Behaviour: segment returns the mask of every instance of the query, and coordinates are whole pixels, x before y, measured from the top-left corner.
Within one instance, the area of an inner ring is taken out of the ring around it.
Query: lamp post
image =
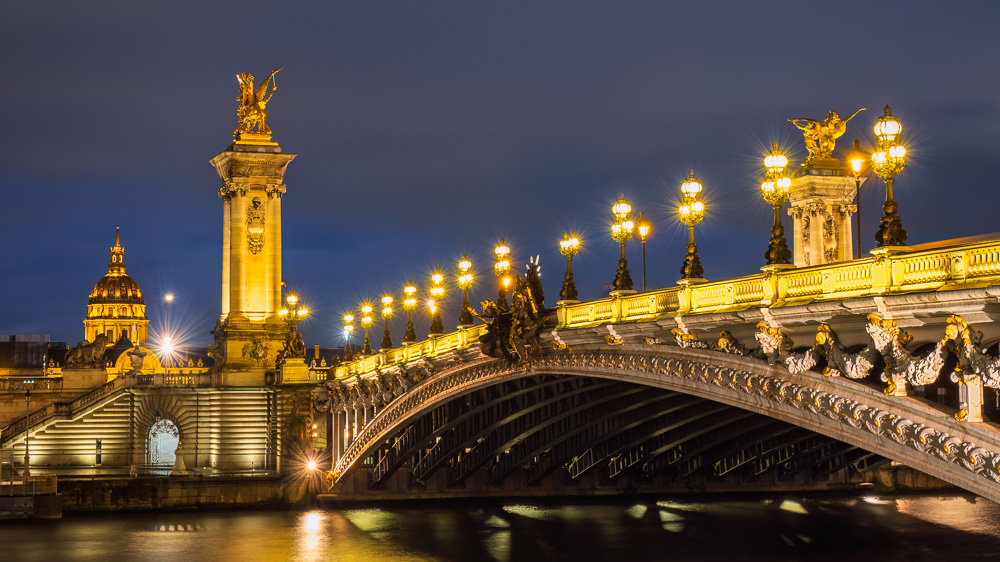
[[[26,407],[25,442],[24,465],[24,469],[22,475],[22,484],[26,483],[26,479],[30,477],[30,457],[29,452],[30,430],[30,389],[25,392]]]
[[[892,115],[890,106],[886,105],[883,116],[876,121],[873,129],[877,139],[877,148],[871,159],[873,171],[886,182],[886,198],[883,208],[884,214],[880,222],[880,227],[875,236],[878,246],[904,246],[908,235],[903,228],[897,212],[898,208],[893,196],[893,178],[904,170],[906,148],[900,142],[902,127],[898,119]]]
[[[560,253],[567,257],[567,268],[562,288],[560,294],[561,301],[578,301],[578,292],[576,288],[572,271],[571,266],[572,259],[578,252],[580,248],[580,241],[574,230],[573,232],[565,234],[563,238],[560,242]]]
[[[353,324],[354,318],[353,314],[348,313],[343,316],[344,324],[344,336],[345,342],[343,358],[344,362],[353,360],[351,345],[351,339],[354,328]]]
[[[641,211],[639,220],[636,224],[636,229],[640,237],[642,249],[642,284],[643,292],[646,292],[646,270],[645,247],[646,239],[651,233],[652,225],[645,216],[644,211]]]
[[[369,356],[373,354],[373,351],[370,345],[370,340],[369,335],[370,327],[373,321],[371,314],[373,310],[373,307],[366,303],[361,307],[362,315],[362,324],[365,334],[362,351],[361,352],[362,356]]]
[[[308,308],[300,307],[298,298],[295,294],[291,293],[286,296],[287,307],[278,311],[278,315],[286,322],[290,333],[294,334],[297,327],[297,323],[308,315],[309,311]]]
[[[389,350],[392,348],[392,344],[389,327],[389,321],[393,313],[392,307],[393,297],[387,291],[381,300],[383,307],[381,313],[384,320],[385,328],[381,344],[380,351]]]
[[[612,207],[614,222],[612,226],[612,237],[620,246],[620,256],[618,262],[618,267],[614,281],[614,287],[616,291],[632,291],[633,282],[628,269],[625,254],[625,244],[633,236],[634,224],[630,219],[631,205],[621,193]]]
[[[857,230],[856,234],[857,240],[856,258],[860,258],[862,253],[861,244],[861,217],[860,192],[861,178],[867,170],[868,166],[868,157],[861,149],[859,139],[854,139],[853,148],[848,154],[847,158],[851,166],[851,170],[856,182],[856,210],[855,210]]]
[[[764,157],[765,180],[761,185],[762,195],[766,202],[772,205],[774,213],[774,221],[771,230],[772,235],[765,256],[767,265],[791,265],[791,252],[788,247],[781,222],[780,211],[782,203],[789,198],[791,181],[784,172],[789,161],[775,141],[772,145],[771,151]]]
[[[471,326],[474,321],[470,309],[468,297],[468,291],[473,282],[473,276],[471,272],[472,263],[464,253],[458,264],[460,274],[457,280],[459,287],[463,290],[464,296],[461,315],[459,321],[459,327],[467,326]]]
[[[431,277],[432,282],[432,286],[429,291],[430,298],[428,304],[431,314],[431,319],[430,334],[443,334],[443,325],[440,312],[440,304],[443,299],[445,290],[442,284],[444,277],[440,270],[435,270]]]
[[[689,239],[684,264],[681,269],[682,281],[695,282],[703,280],[704,269],[697,254],[697,247],[694,236],[694,228],[704,218],[704,205],[700,199],[702,185],[691,170],[688,177],[681,185],[682,198],[682,205],[678,208],[679,220],[689,228]]]
[[[412,320],[412,313],[416,306],[416,302],[415,294],[417,289],[411,279],[404,288],[404,296],[403,307],[407,314],[407,324],[405,333],[403,338],[404,342],[416,342],[416,336]]]
[[[508,308],[507,297],[507,291],[511,280],[508,275],[510,271],[510,261],[509,263],[510,249],[502,236],[494,250],[497,260],[494,265],[495,272],[498,278],[499,285],[498,302],[498,307],[502,309]]]

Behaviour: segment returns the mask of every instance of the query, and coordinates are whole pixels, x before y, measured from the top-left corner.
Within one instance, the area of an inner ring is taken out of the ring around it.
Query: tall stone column
[[[795,265],[799,267],[810,266],[849,260],[854,258],[853,234],[850,222],[856,208],[853,203],[856,189],[854,179],[836,159],[824,159],[800,170],[793,176],[789,199],[790,203],[789,214],[794,217],[794,229],[793,252]]]
[[[286,190],[283,180],[287,166],[296,155],[282,153],[281,147],[265,134],[241,133],[229,147],[211,160],[222,182],[219,194],[223,201],[223,232],[222,313],[215,329],[216,347],[222,357],[214,369],[222,375],[221,385],[263,385],[264,371],[274,368],[275,355],[283,347],[287,326],[276,313],[281,307],[281,198]]]

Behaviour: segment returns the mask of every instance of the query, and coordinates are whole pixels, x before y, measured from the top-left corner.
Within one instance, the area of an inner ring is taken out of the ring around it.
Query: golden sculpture
[[[237,76],[240,87],[240,94],[236,101],[240,102],[238,113],[238,125],[233,132],[234,136],[243,133],[254,133],[266,135],[270,135],[271,131],[267,124],[267,115],[266,106],[276,88],[275,74],[284,67],[280,67],[271,72],[267,78],[254,90],[254,76],[248,73],[244,73]],[[273,85],[271,91],[267,94],[267,88],[269,83]]]
[[[836,139],[845,134],[847,122],[867,108],[861,108],[846,119],[841,119],[836,111],[830,111],[823,121],[806,118],[787,119],[803,132],[804,140],[810,156],[805,160],[807,165],[817,160],[831,159]]]

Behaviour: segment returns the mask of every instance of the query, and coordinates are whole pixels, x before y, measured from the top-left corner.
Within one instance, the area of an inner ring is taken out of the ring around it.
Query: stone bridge
[[[862,472],[894,461],[1000,502],[1000,427],[993,423],[1000,370],[996,341],[1000,340],[1000,240],[917,251],[879,251],[865,259],[813,267],[769,270],[757,275],[636,294],[622,293],[592,302],[560,302],[540,335],[542,349],[518,365],[483,355],[477,343],[485,327],[475,326],[344,364],[316,391],[316,407],[328,412],[334,465],[328,477],[333,492],[343,497],[415,493],[513,494],[538,486],[572,492],[583,481],[593,489],[701,489],[713,482],[770,486],[848,484]]]

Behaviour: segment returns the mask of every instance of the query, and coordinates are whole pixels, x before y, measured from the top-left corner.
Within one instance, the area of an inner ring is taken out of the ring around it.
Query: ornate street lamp
[[[619,197],[612,207],[614,222],[612,226],[612,237],[620,246],[620,256],[614,282],[615,291],[632,291],[633,283],[627,265],[627,260],[625,256],[625,244],[633,236],[634,224],[630,219],[631,205],[624,197],[624,193],[620,193]]]
[[[860,192],[861,178],[867,172],[868,164],[868,155],[861,150],[859,139],[855,139],[852,150],[848,153],[847,158],[850,164],[852,173],[855,179],[856,185],[856,210],[855,210],[857,229],[856,235],[857,241],[857,253],[856,258],[861,258],[861,217]]]
[[[286,307],[278,311],[278,315],[285,321],[290,333],[295,334],[297,323],[308,315],[309,309],[300,306],[298,298],[295,294],[289,293],[286,298]]]
[[[564,281],[560,295],[561,300],[566,301],[577,301],[578,297],[578,292],[576,288],[571,267],[572,258],[579,252],[580,246],[580,241],[575,232],[564,234],[564,238],[560,242],[560,253],[567,257],[567,268]]]
[[[429,291],[430,298],[428,304],[431,314],[431,319],[430,334],[443,334],[443,325],[440,313],[440,304],[443,299],[445,290],[442,284],[444,277],[439,270],[435,270],[434,274],[431,276],[432,286]]]
[[[404,293],[405,297],[403,303],[403,307],[407,314],[407,324],[405,333],[403,338],[404,342],[412,342],[416,341],[416,336],[412,320],[412,313],[416,306],[417,302],[415,296],[417,289],[411,279],[404,288]]]
[[[876,121],[873,129],[877,139],[877,148],[871,159],[873,171],[886,182],[886,200],[883,206],[884,214],[880,222],[880,227],[875,236],[878,246],[903,246],[908,236],[897,214],[898,207],[893,196],[893,178],[904,170],[906,148],[900,142],[902,127],[898,119],[892,115],[890,106],[886,105],[883,116]]]
[[[467,326],[471,326],[474,321],[470,310],[470,306],[468,298],[468,291],[473,282],[473,276],[471,272],[472,263],[464,253],[458,264],[459,274],[457,281],[459,287],[463,290],[464,296],[462,310],[459,321],[459,327]]]
[[[641,211],[639,220],[636,224],[636,230],[638,233],[641,241],[642,251],[642,267],[643,265],[642,282],[643,292],[646,292],[646,270],[645,247],[646,239],[651,233],[652,229],[652,225],[645,216],[644,211]]]
[[[502,309],[507,309],[507,292],[511,280],[508,275],[510,271],[510,264],[509,259],[510,253],[510,249],[505,242],[503,236],[494,249],[497,260],[494,267],[499,283],[498,306]]]
[[[389,327],[389,321],[393,314],[393,310],[391,306],[393,302],[393,298],[388,291],[387,291],[381,300],[383,307],[381,313],[385,324],[385,328],[380,350],[388,350],[392,349],[392,344]]]
[[[364,303],[361,309],[362,313],[362,320],[361,320],[365,335],[362,352],[360,353],[364,356],[369,356],[373,354],[373,351],[370,345],[369,332],[370,327],[373,321],[371,314],[374,308],[367,303]]]
[[[781,223],[780,211],[782,203],[789,198],[791,181],[784,172],[789,161],[780,149],[778,143],[773,143],[771,150],[764,158],[765,180],[761,185],[762,195],[766,202],[772,205],[774,212],[774,221],[771,231],[772,236],[765,256],[767,265],[786,265],[791,264],[792,255],[787,245],[787,241],[784,235],[784,229]]]
[[[687,247],[687,253],[681,270],[682,280],[695,281],[703,280],[704,269],[700,263],[694,236],[694,228],[704,218],[704,205],[699,198],[703,187],[691,170],[687,179],[682,183],[681,188],[683,200],[682,205],[678,208],[679,220],[689,228],[689,241]]]
[[[354,328],[353,322],[355,317],[352,314],[348,313],[343,316],[344,324],[344,336],[345,342],[343,358],[344,362],[353,360],[351,344],[351,339]]]

